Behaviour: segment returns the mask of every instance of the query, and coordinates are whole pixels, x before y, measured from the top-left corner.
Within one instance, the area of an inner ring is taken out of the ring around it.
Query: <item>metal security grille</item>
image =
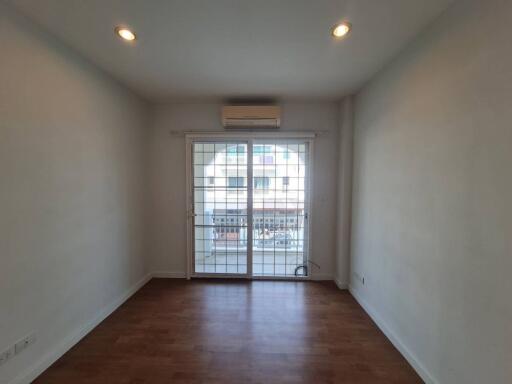
[[[248,218],[248,192],[247,173],[248,162],[247,143],[220,143],[194,142],[193,147],[194,235],[194,273],[239,274],[247,274]]]
[[[253,186],[253,237],[253,244],[252,251],[254,276],[303,276],[307,274],[307,245],[305,239],[307,221],[306,206],[306,190],[308,155],[308,142],[284,141],[275,142],[263,141],[254,143],[252,148]]]
[[[192,201],[191,212],[193,235],[190,240],[193,247],[192,274],[197,275],[240,275],[260,277],[302,277],[308,275],[308,222],[309,140],[258,140],[250,139],[246,141],[191,141],[191,191]]]

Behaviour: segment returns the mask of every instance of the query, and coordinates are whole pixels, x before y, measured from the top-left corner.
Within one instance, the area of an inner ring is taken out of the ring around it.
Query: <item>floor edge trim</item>
[[[349,292],[370,317],[378,327],[407,361],[426,384],[439,384],[439,382],[435,379],[433,377],[410,350],[405,345],[396,334],[390,328],[378,313],[371,307],[354,286],[349,284],[348,286]]]

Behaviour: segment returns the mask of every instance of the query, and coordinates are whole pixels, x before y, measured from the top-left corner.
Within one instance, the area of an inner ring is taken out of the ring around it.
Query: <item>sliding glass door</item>
[[[260,278],[267,277],[291,278],[308,276],[308,231],[309,140],[217,140],[204,138],[191,141],[189,150],[191,159],[189,170],[190,208],[189,244],[192,249],[191,276],[240,276]]]
[[[306,207],[306,175],[308,160],[308,144],[304,142],[290,141],[267,141],[254,141],[252,154],[253,180],[252,194],[253,198],[253,241],[252,248],[254,276],[278,276],[291,277],[307,275],[307,243],[305,235],[307,222]]]
[[[248,144],[243,142],[205,142],[193,142],[193,181],[194,261],[194,274],[235,274],[244,275],[248,272]]]

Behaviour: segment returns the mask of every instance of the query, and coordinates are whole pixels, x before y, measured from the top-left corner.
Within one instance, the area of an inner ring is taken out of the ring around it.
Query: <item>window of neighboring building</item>
[[[242,177],[228,177],[228,187],[231,188],[243,187],[244,185],[244,178]]]
[[[260,154],[269,153],[273,152],[272,147],[273,146],[267,145],[254,145],[253,149],[253,153],[256,154]]]
[[[215,177],[211,177],[213,176],[209,177],[208,178],[208,184],[210,185],[214,185],[215,181]]]
[[[282,183],[283,187],[288,186],[289,186],[289,180],[290,182],[289,178],[290,180],[289,176],[286,176],[282,178]]]
[[[245,152],[245,146],[243,145],[230,145],[232,146],[228,146],[227,151],[228,155],[244,154]]]
[[[260,164],[269,165],[275,164],[274,163],[274,156],[272,155],[264,155],[266,156],[261,156],[260,160]]]
[[[254,177],[254,189],[269,189],[270,185],[270,177]]]

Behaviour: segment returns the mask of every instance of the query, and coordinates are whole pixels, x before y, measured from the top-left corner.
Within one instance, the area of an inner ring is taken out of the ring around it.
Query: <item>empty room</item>
[[[0,0],[0,384],[409,384],[511,384],[512,375],[512,0]]]

